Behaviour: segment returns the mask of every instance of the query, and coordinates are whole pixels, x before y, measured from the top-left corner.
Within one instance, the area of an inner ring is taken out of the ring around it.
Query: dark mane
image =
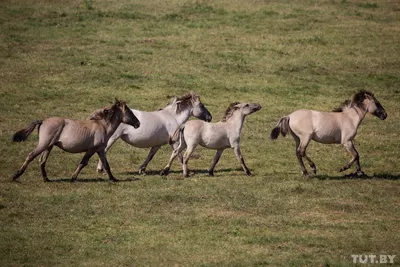
[[[193,103],[195,100],[199,100],[200,98],[198,94],[193,92],[191,92],[186,94],[180,98],[177,99],[177,112],[178,114],[192,107],[193,107]]]
[[[349,99],[345,100],[339,107],[333,109],[332,111],[335,112],[342,112],[347,109],[351,107],[352,101]]]
[[[363,102],[366,98],[367,95],[374,97],[374,95],[372,92],[364,90],[360,90],[358,93],[354,94],[351,100],[349,99],[345,100],[340,106],[332,110],[334,112],[342,112],[354,106],[361,107],[362,107],[363,103]]]
[[[116,100],[116,102],[110,107],[106,107],[102,109],[98,109],[93,112],[88,118],[88,120],[104,120],[108,122],[110,121],[112,117],[116,110],[122,106],[126,105],[125,102],[120,101]]]
[[[220,120],[223,122],[225,122],[233,115],[234,111],[238,109],[237,107],[234,107],[238,104],[240,104],[240,102],[234,102],[230,104],[226,110],[224,115],[222,119]]]

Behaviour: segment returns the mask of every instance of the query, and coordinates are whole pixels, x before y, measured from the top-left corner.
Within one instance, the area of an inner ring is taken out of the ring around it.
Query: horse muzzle
[[[129,125],[134,127],[136,129],[140,127],[140,125],[141,125],[139,120],[132,120],[134,121],[123,122]]]
[[[132,125],[135,129],[136,129],[140,127],[140,122],[138,121],[136,122]]]
[[[376,112],[372,115],[374,115],[382,120],[385,120],[387,117],[387,113],[384,111],[379,111],[377,112]]]

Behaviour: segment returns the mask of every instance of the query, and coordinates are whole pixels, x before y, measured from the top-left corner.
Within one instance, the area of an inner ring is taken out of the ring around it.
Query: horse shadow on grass
[[[352,175],[352,174],[345,175],[339,176],[319,175],[315,175],[311,177],[316,179],[323,180],[369,180],[373,179],[380,180],[398,180],[400,179],[400,175],[399,174],[381,173],[373,174],[373,175],[369,175],[365,174],[361,176]]]
[[[146,176],[146,175],[151,176],[161,176],[161,171],[163,170],[151,170],[145,172],[145,175],[143,175],[138,174],[138,172],[129,172],[119,173],[122,175],[135,175]],[[244,171],[240,168],[227,168],[223,169],[215,169],[214,172],[214,176],[218,176],[218,173],[227,173],[235,171],[239,171],[243,172]],[[198,174],[204,174],[208,175],[208,169],[189,169],[190,176]],[[175,170],[171,170],[170,169],[169,174],[182,174],[182,170],[177,169]]]
[[[83,178],[79,178],[72,182],[71,178],[49,179],[51,180],[47,182],[50,183],[117,183],[130,182],[134,182],[140,180],[139,178],[131,177],[133,178],[119,179],[117,180],[119,181],[114,182],[108,179],[104,178],[86,178],[88,179]]]

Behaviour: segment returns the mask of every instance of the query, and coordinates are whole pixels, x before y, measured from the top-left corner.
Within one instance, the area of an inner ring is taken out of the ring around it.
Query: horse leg
[[[214,176],[213,171],[214,173],[214,169],[220,158],[224,150],[225,149],[220,149],[219,151],[218,149],[214,157],[213,162],[209,170],[208,169],[208,173],[210,176]]]
[[[106,171],[108,175],[110,180],[115,182],[118,181],[112,174],[107,160],[106,157],[105,151],[103,150],[102,150],[98,152],[97,153],[100,159],[103,164],[104,168]]]
[[[77,178],[77,177],[82,169],[87,165],[89,160],[91,157],[95,152],[96,151],[87,151],[77,168],[75,172],[73,173],[72,177],[71,182],[74,182]]]
[[[118,132],[115,132],[110,138],[107,143],[107,145],[104,152],[107,153],[107,152],[110,148],[116,141],[117,140],[122,136],[116,133]],[[103,163],[101,159],[99,159],[97,167],[97,172],[99,173],[103,173],[104,169],[103,168]]]
[[[174,149],[171,155],[168,163],[164,168],[160,174],[164,176],[168,174],[173,161],[176,157],[177,156],[182,152],[185,147],[183,146],[179,146],[178,148]]]
[[[309,175],[305,167],[302,157],[305,156],[305,152],[309,142],[310,142],[310,140],[309,138],[305,140],[301,140],[297,135],[293,134],[292,135],[296,143],[296,155],[302,171],[303,176],[308,177]],[[314,165],[315,167],[315,164]]]
[[[316,174],[317,171],[315,163],[305,154],[307,153],[304,153],[304,157],[307,161],[310,167],[314,174]]]
[[[54,146],[49,146],[46,150],[42,152],[41,156],[39,162],[40,160],[40,166],[43,179],[45,182],[49,182],[50,181],[47,177],[47,173],[45,169],[46,162],[49,155],[53,147]]]
[[[183,158],[182,153],[179,153],[178,156],[178,160],[181,165],[183,164]],[[176,142],[171,145],[171,146],[173,149],[174,150],[181,145],[180,143]]]
[[[152,159],[156,153],[160,148],[160,146],[156,146],[158,147],[153,147],[151,148],[147,157],[143,164],[139,167],[138,173],[141,174],[145,174],[145,170],[148,164]]]
[[[190,157],[197,145],[196,143],[196,145],[188,146],[186,151],[185,152],[183,156],[183,177],[189,177],[188,162]]]
[[[355,174],[358,176],[360,176],[364,174],[361,169],[361,167],[359,161],[359,155],[357,151],[354,146],[353,142],[351,141],[349,141],[344,144],[344,145],[348,152],[350,152],[352,155],[353,156],[349,163],[342,167],[339,171],[340,172],[342,172],[348,169],[356,162],[356,170]]]
[[[234,152],[243,169],[246,174],[250,176],[251,174],[252,176],[252,174],[245,164],[245,163],[240,150],[240,146],[238,144],[235,148],[234,146]]]
[[[38,148],[37,146],[33,151],[29,153],[25,161],[19,170],[15,172],[13,176],[12,177],[12,181],[14,181],[18,179],[25,171],[31,161],[33,160],[45,150],[47,149],[47,147],[42,145],[41,146],[39,142]]]

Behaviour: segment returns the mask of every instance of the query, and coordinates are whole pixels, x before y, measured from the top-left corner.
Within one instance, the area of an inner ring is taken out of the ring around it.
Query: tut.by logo
[[[395,259],[396,255],[351,255],[352,259],[353,259],[353,263],[358,263],[365,264],[369,263],[374,264],[394,264],[394,257]]]

